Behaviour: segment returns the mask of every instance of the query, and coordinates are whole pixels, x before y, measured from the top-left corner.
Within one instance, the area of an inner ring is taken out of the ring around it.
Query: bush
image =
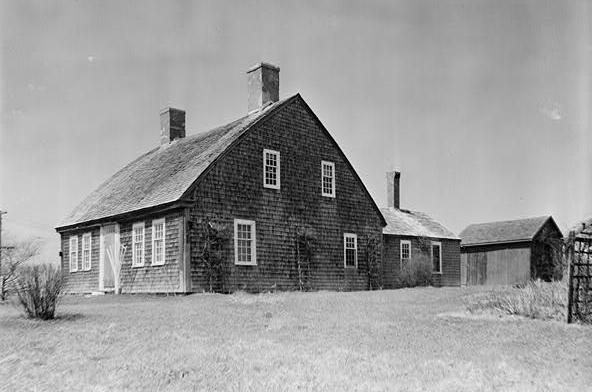
[[[432,264],[429,256],[422,253],[421,255],[413,257],[406,262],[401,266],[401,270],[399,280],[400,285],[405,287],[428,286],[432,284]]]
[[[481,298],[473,298],[472,302],[467,305],[467,309],[471,312],[491,310],[512,315],[519,315],[531,318],[563,320],[565,317],[567,305],[567,283],[564,281],[545,282],[538,280],[536,281],[531,281],[522,287],[518,288],[512,288],[510,287],[491,291]]]
[[[44,264],[42,265],[27,266],[20,269],[17,275],[15,283],[15,289],[18,300],[18,304],[22,306],[27,316],[31,318],[36,318],[44,320],[54,319],[56,307],[62,290],[63,282],[62,274],[60,269],[50,264]]]

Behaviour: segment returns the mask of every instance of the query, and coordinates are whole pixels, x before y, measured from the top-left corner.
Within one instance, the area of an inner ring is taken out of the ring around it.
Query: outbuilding
[[[460,233],[461,241],[461,281],[463,285],[512,285],[524,283],[531,279],[541,279],[547,281],[561,278],[561,248],[563,235],[551,216],[542,216],[532,218],[474,224],[468,226]]]

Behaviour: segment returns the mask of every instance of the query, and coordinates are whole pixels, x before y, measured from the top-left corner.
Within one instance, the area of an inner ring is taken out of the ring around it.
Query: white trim
[[[166,257],[166,249],[165,245],[166,237],[166,230],[165,217],[160,219],[154,220],[152,222],[152,227],[151,238],[152,246],[151,265],[158,265],[156,266],[164,265],[166,262],[165,255]],[[162,231],[162,262],[155,262],[155,234],[154,236],[155,230],[155,226],[161,223],[163,228]]]
[[[79,271],[78,270],[79,259],[78,254],[78,236],[76,235],[74,236],[70,236],[69,239],[69,271],[70,273]],[[73,258],[72,256],[74,255],[75,263],[73,264],[72,262]],[[74,241],[75,245],[73,247],[73,243]],[[74,266],[76,268],[71,268]],[[74,247],[74,252],[73,250]]]
[[[344,233],[343,248],[344,246],[344,268],[358,268],[358,254],[357,239],[357,235],[352,233]],[[347,243],[346,239],[349,239],[347,238],[352,238],[354,239],[354,243],[355,257],[355,266],[348,266],[347,263]]]
[[[82,235],[82,270],[85,271],[90,271],[92,267],[92,234],[91,232],[87,232]],[[85,265],[85,239],[88,239],[88,265]]]
[[[408,250],[409,256],[407,259],[408,260],[412,259],[411,258],[411,241],[409,240],[401,240],[400,243],[400,265],[402,268],[403,256],[403,245],[406,244],[409,246],[409,252]]]
[[[281,179],[281,171],[280,152],[278,151],[267,149],[263,149],[263,184],[264,188],[276,189],[280,189]],[[277,164],[276,167],[276,184],[274,185],[266,183],[266,167],[267,169],[266,160],[266,154],[275,155]]]
[[[234,245],[235,265],[244,265],[253,266],[257,265],[256,252],[256,226],[255,221],[239,219],[234,219]],[[238,224],[243,225],[249,225],[251,228],[251,262],[239,262],[238,257]]]
[[[431,244],[431,250],[430,255],[431,253],[431,260],[432,268],[433,270],[433,248],[436,244],[439,248],[439,271],[434,271],[432,270],[432,273],[438,274],[442,274],[442,243],[438,241],[432,241]]]
[[[132,267],[143,267],[145,263],[145,222],[139,222],[132,225],[131,241],[132,247]],[[137,260],[135,248],[136,241],[135,236],[135,228],[142,228],[141,256],[141,261]]]
[[[334,162],[326,161],[321,161],[321,186],[322,196],[335,198],[336,191],[335,186],[335,179],[336,175],[335,168],[335,164]],[[331,193],[327,193],[324,191],[323,182],[325,176],[324,175],[324,170],[325,166],[328,166],[332,168],[331,187]]]

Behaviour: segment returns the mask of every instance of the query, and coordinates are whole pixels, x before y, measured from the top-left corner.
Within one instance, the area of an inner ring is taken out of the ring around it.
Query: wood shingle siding
[[[449,286],[460,286],[460,240],[447,239],[441,238],[422,238],[407,236],[384,235],[383,244],[383,262],[382,266],[383,282],[383,287],[388,289],[402,287],[399,280],[401,268],[400,259],[400,242],[407,239],[411,244],[411,259],[421,254],[430,257],[431,255],[430,250],[420,241],[436,241],[441,243],[442,249],[442,273],[432,273],[433,285],[438,287]]]
[[[259,291],[275,289],[284,290],[296,290],[298,283],[294,247],[297,228],[305,228],[314,233],[315,244],[311,266],[311,284],[314,289],[347,290],[364,290],[368,287],[366,251],[367,236],[381,237],[382,223],[375,207],[341,152],[320,126],[302,101],[297,100],[252,130],[232,149],[197,183],[192,196],[195,204],[190,210],[190,227],[196,228],[201,219],[214,218],[230,229],[234,219],[248,219],[256,222],[257,266],[235,266],[233,241],[228,241],[224,252],[228,267],[224,291],[240,290]],[[279,151],[281,155],[281,189],[263,188],[262,153],[264,149]],[[190,235],[192,291],[207,290],[206,273],[199,258],[200,254],[199,233],[193,228]],[[345,269],[343,263],[343,236],[345,232],[357,233],[358,237],[358,269]],[[336,198],[323,197],[321,193],[321,160],[335,162]]]

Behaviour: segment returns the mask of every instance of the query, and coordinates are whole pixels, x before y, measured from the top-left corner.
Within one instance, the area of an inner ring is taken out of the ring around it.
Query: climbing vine
[[[314,245],[315,239],[314,232],[310,229],[300,227],[296,229],[296,233],[294,241],[294,251],[298,283],[298,287],[300,291],[308,291],[313,289],[311,278],[311,266],[314,253]]]
[[[226,272],[224,266],[224,253],[225,245],[229,238],[227,226],[212,218],[207,217],[197,222],[199,239],[199,257],[205,272],[209,292],[224,291],[225,287],[225,278]]]
[[[381,288],[380,273],[379,242],[376,236],[368,235],[366,237],[366,248],[365,252],[367,263],[368,285],[368,290],[376,290]]]

